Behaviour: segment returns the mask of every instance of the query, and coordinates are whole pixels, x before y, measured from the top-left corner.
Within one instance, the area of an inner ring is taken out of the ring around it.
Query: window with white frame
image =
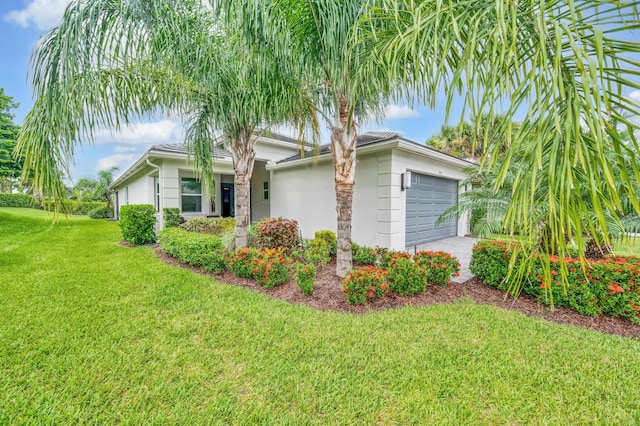
[[[158,212],[160,212],[160,182],[159,177],[154,177],[154,190],[155,194],[154,198],[156,210]]]
[[[202,185],[196,178],[186,177],[181,177],[181,198],[182,212],[202,212]]]

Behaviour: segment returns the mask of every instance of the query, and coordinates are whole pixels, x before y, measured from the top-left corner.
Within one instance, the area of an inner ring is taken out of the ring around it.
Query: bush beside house
[[[529,277],[523,288],[524,293],[534,296],[540,303],[572,308],[581,314],[595,316],[602,314],[626,318],[640,324],[640,257],[610,257],[598,260],[587,260],[584,270],[581,261],[571,258],[562,259],[552,256],[550,260],[551,270],[551,280],[544,280],[542,262],[539,258],[534,259]],[[510,287],[507,279],[510,261],[514,253],[513,247],[510,243],[501,241],[482,241],[474,246],[470,268],[473,273],[486,284],[505,291]],[[563,273],[561,268],[565,268],[568,286],[562,286],[559,276]],[[522,261],[522,257],[516,257],[515,262],[516,267]]]
[[[120,207],[120,219],[119,223],[122,233],[124,241],[137,245],[153,243],[156,239],[155,230],[156,217],[155,216],[156,211],[154,206],[150,204],[131,204]]]

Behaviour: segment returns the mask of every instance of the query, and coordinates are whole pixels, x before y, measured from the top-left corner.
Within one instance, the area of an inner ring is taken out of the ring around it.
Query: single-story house
[[[456,204],[459,195],[464,189],[460,184],[468,175],[463,171],[470,163],[411,141],[391,132],[371,132],[359,136],[357,143],[356,182],[353,199],[352,238],[356,243],[372,246],[378,245],[398,250],[452,236],[463,236],[469,232],[469,221],[466,215],[436,227],[435,222],[446,209]],[[251,221],[256,222],[265,217],[281,217],[297,219],[304,238],[312,238],[315,231],[326,229],[336,231],[336,207],[333,166],[328,145],[321,146],[319,151],[304,147],[306,154],[301,156],[301,146],[296,139],[273,133],[259,135],[255,146],[256,160],[251,183]],[[114,206],[117,218],[121,205],[146,203],[156,205],[159,226],[162,227],[162,208],[177,207],[185,219],[201,216],[234,216],[234,175],[231,154],[219,145],[214,154],[215,190],[211,195],[197,178],[185,147],[179,144],[153,146],[129,168],[115,180],[111,187],[116,193]]]

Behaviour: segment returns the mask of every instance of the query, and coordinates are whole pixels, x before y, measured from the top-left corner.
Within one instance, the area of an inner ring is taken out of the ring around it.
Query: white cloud
[[[24,28],[26,28],[33,24],[41,30],[49,29],[60,22],[65,9],[72,0],[31,0],[22,10],[13,10],[3,16],[5,20],[13,22]]]
[[[419,117],[420,113],[417,111],[406,105],[401,106],[392,104],[386,106],[385,111],[385,119],[403,119],[415,117]]]
[[[182,126],[178,122],[171,120],[162,120],[162,121],[147,123],[138,123],[124,127],[117,132],[115,132],[110,129],[101,129],[95,132],[96,143],[102,145],[144,145],[146,146],[155,144],[182,143],[184,139]],[[119,152],[125,152],[122,146]]]
[[[117,145],[115,148],[115,153],[130,153],[134,152],[138,150],[138,148],[131,146],[127,146]]]
[[[101,158],[98,161],[96,168],[96,171],[107,170],[113,167],[117,167],[121,170],[124,170],[129,167],[137,157],[135,154],[113,154],[113,155]]]
[[[640,89],[629,94],[628,97],[640,105]]]

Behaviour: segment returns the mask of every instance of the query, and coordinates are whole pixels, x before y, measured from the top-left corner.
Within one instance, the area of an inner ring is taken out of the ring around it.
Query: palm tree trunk
[[[334,162],[335,172],[336,205],[337,215],[337,256],[336,275],[343,277],[352,270],[351,234],[352,230],[352,214],[353,190],[355,182],[356,150],[356,137],[355,124],[349,118],[349,109],[345,98],[341,96],[339,100],[338,117],[339,125],[332,128],[332,157]]]
[[[250,184],[254,165],[255,155],[254,146],[255,140],[249,132],[232,143],[231,150],[234,163],[234,169],[235,173],[234,182],[235,211],[236,227],[236,248],[246,247],[248,243],[248,227],[250,223]]]

